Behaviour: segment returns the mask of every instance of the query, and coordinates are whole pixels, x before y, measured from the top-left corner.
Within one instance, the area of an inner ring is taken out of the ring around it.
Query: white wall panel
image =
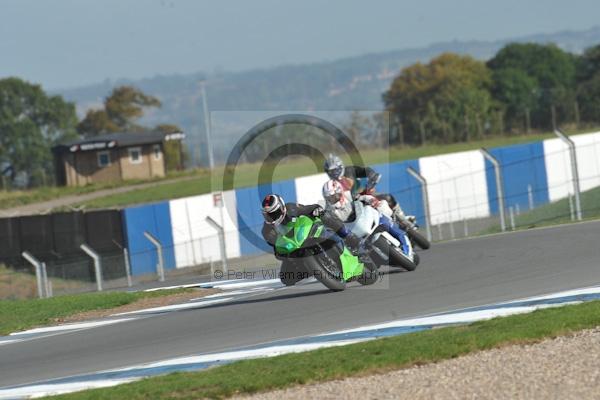
[[[297,202],[301,204],[316,204],[314,203],[325,204],[322,195],[322,188],[325,182],[329,179],[325,173],[296,178],[295,181]]]
[[[548,185],[549,200],[552,202],[566,197],[573,192],[571,180],[571,167],[569,157],[568,147],[560,138],[554,139],[543,140],[544,156]]]
[[[469,151],[423,158],[419,159],[420,172],[428,182],[428,192],[432,222],[434,224],[444,223],[466,219],[485,217],[490,215],[484,159],[479,151]]]
[[[573,193],[572,176],[570,159],[568,146],[560,139],[548,139],[543,142],[548,185],[548,189],[550,201],[555,201],[564,198]],[[570,138],[575,142],[576,148],[578,170],[580,181],[580,190],[585,191],[600,186],[600,133],[592,133],[590,134],[574,135]]]
[[[577,162],[580,181],[580,190],[585,191],[600,186],[600,132],[596,133],[571,136],[576,145]]]
[[[172,228],[176,262],[177,268],[187,267],[221,259],[220,246],[217,233],[205,220],[208,215],[217,222],[221,224],[220,209],[213,204],[213,194],[202,195],[174,200],[170,202]],[[227,255],[229,258],[240,257],[239,235],[237,222],[235,191],[224,192],[225,207],[223,209],[223,218],[225,227]]]

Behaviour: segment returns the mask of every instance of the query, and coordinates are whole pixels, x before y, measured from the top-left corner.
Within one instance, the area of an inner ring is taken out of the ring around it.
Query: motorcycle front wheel
[[[305,258],[305,265],[314,276],[318,280],[326,287],[333,291],[341,291],[345,290],[346,286],[341,267],[338,262],[330,257],[325,253],[321,253]]]

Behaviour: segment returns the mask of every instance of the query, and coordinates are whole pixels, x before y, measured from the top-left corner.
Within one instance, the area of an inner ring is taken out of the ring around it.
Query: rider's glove
[[[325,212],[325,211],[321,206],[317,206],[312,212],[313,217],[322,217]]]

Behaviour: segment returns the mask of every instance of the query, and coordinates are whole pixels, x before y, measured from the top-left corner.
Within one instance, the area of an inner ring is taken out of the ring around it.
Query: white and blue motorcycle
[[[354,234],[361,239],[361,245],[358,253],[362,257],[368,256],[377,266],[386,265],[394,267],[400,267],[410,271],[414,271],[419,263],[419,256],[414,251],[411,241],[406,232],[393,223],[389,218],[383,215],[376,209],[358,200],[352,202],[354,213],[354,219],[350,222],[345,222],[346,227]],[[393,228],[395,235],[389,233]]]

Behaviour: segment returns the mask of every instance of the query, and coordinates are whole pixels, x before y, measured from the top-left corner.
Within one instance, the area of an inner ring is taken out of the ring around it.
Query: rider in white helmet
[[[352,222],[356,219],[354,203],[349,190],[345,190],[343,186],[339,181],[333,179],[326,182],[321,190],[326,203],[325,210],[334,215],[344,222]],[[360,195],[355,200],[368,204],[378,210],[380,214],[379,224],[385,228],[390,234],[404,244],[406,240],[403,231],[399,229],[397,225],[392,222],[391,216],[393,212],[390,208],[385,200],[380,200],[371,195]]]
[[[367,178],[372,188],[379,182],[381,175],[369,167],[351,166],[344,166],[343,161],[337,156],[333,154],[329,154],[326,159],[324,165],[324,169],[330,179],[340,182],[345,191],[349,191],[354,198],[360,194],[353,192],[357,190],[356,183],[357,178]],[[406,216],[393,195],[389,194],[373,194],[372,196],[377,200],[386,202],[388,206],[392,211],[392,218],[401,223],[408,222],[411,224],[415,221],[413,216]],[[387,213],[380,210],[384,215],[388,215]]]
[[[332,179],[325,183],[322,189],[322,194],[326,204],[326,209],[331,212],[344,222],[352,222],[354,219],[354,214],[353,197],[351,191],[347,188],[339,181]],[[393,211],[389,206],[387,200],[381,200],[372,195],[359,195],[356,199],[376,209],[382,214],[391,219],[393,215]]]

